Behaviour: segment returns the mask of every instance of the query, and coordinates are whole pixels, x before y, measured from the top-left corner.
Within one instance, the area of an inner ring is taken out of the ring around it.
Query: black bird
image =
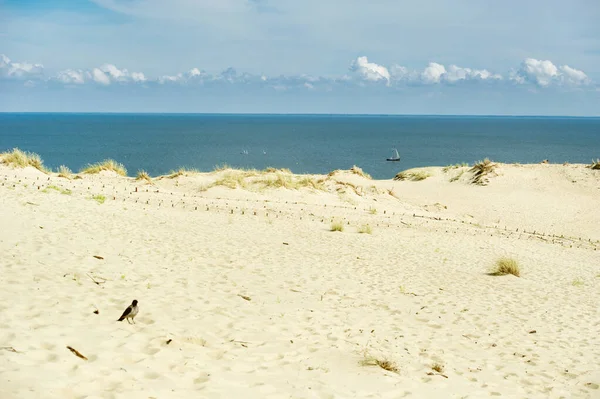
[[[134,317],[138,314],[139,309],[137,300],[133,300],[132,304],[128,307],[125,310],[121,316],[117,321],[122,321],[125,319],[131,324],[129,320],[130,319],[132,320],[135,325]]]

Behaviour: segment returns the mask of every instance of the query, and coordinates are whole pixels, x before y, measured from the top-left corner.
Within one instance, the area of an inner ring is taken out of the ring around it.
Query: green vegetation
[[[50,173],[50,171],[43,165],[43,161],[39,155],[35,153],[25,152],[15,147],[11,152],[0,153],[0,163],[8,165],[14,168],[24,168],[30,166],[35,168],[39,170],[44,173]]]
[[[108,159],[101,162],[93,164],[89,164],[80,171],[81,173],[88,174],[96,174],[102,171],[111,171],[117,173],[118,175],[125,176],[127,175],[127,171],[123,165],[111,159]]]

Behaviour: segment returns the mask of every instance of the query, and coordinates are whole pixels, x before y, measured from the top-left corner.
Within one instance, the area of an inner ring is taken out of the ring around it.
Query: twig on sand
[[[93,257],[97,259],[101,260],[105,259],[101,256],[95,255]]]
[[[82,359],[87,360],[89,359],[86,357],[78,351],[70,346],[66,346],[73,354]]]
[[[21,353],[21,352],[16,350],[15,348],[8,346],[4,347],[0,347],[0,349],[16,353]]]
[[[88,273],[86,273],[86,274],[95,284],[100,285],[106,282],[107,280],[101,277],[98,277],[105,281],[98,281],[92,276]]]
[[[426,374],[431,376],[434,375],[438,375],[443,377],[447,379],[448,379],[448,376],[444,375],[445,374],[437,373],[429,372]]]
[[[251,301],[251,298],[247,296],[239,294],[237,295],[247,301]]]

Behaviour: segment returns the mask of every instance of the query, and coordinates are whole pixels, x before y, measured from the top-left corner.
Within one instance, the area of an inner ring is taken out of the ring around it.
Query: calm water
[[[587,163],[600,156],[600,118],[499,117],[383,116],[251,115],[80,114],[0,114],[0,152],[17,147],[40,154],[47,166],[54,168],[63,164],[75,171],[88,163],[112,158],[124,164],[131,174],[142,168],[152,175],[164,174],[180,166],[193,167],[203,170],[212,170],[214,166],[225,163],[235,167],[286,167],[297,173],[326,173],[335,169],[347,169],[356,164],[377,179],[391,178],[400,170],[419,166],[444,165],[463,162],[472,163],[485,157],[502,162],[536,163],[548,158],[552,162]],[[402,158],[401,162],[386,162],[385,158],[392,155],[392,148],[397,148]]]

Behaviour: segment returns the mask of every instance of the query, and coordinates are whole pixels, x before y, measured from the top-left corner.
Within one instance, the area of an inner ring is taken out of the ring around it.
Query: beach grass
[[[595,159],[597,160],[593,160],[589,167],[590,168],[594,170],[600,170],[600,159]]]
[[[330,231],[335,232],[343,232],[344,228],[344,226],[342,222],[340,221],[334,221],[331,223],[330,230]]]
[[[43,161],[39,155],[35,153],[27,152],[21,150],[15,147],[11,152],[0,153],[0,163],[8,165],[14,168],[23,168],[31,166],[46,174],[50,173],[50,170],[43,165]]]
[[[354,164],[350,171],[353,174],[355,174],[368,179],[372,179],[371,175],[365,172],[359,167],[355,165]]]
[[[42,190],[43,193],[48,193],[52,190],[56,191],[64,195],[68,195],[72,194],[72,191],[68,189],[64,189],[57,186],[51,185]]]
[[[106,198],[104,195],[98,194],[100,195],[95,195],[91,198],[96,201],[100,204],[103,204],[105,202]]]
[[[372,227],[368,224],[363,224],[365,225],[361,225],[358,229],[358,233],[365,234],[372,234]]]
[[[96,174],[105,171],[114,172],[119,175],[123,176],[127,176],[127,171],[123,164],[117,162],[111,159],[107,159],[103,161],[93,164],[89,164],[80,170],[80,173],[87,174]]]
[[[521,273],[520,267],[517,261],[510,258],[503,257],[498,259],[495,264],[492,270],[489,274],[495,276],[499,276],[511,274],[519,278]]]
[[[431,174],[423,171],[404,171],[399,173],[395,176],[393,180],[402,181],[406,180],[413,181],[421,181],[426,179],[431,176]]]
[[[136,179],[137,181],[142,180],[146,180],[147,182],[151,182],[152,180],[152,179],[148,173],[144,170],[140,170],[137,172]]]
[[[457,169],[463,167],[467,167],[470,165],[467,163],[456,163],[458,164],[448,165],[444,167],[443,167],[442,171],[445,173],[453,169]]]
[[[473,176],[471,180],[472,183],[478,185],[486,185],[489,181],[487,177],[490,173],[494,172],[497,165],[491,161],[487,157],[483,160],[476,163],[469,171],[473,173]]]
[[[72,171],[67,166],[63,165],[60,165],[57,170],[58,176],[64,178],[71,179],[72,173]]]
[[[371,356],[367,356],[359,363],[363,366],[377,366],[387,371],[397,373],[399,372],[399,368],[396,363],[386,358],[381,359]]]
[[[437,362],[433,364],[431,368],[438,373],[443,373],[444,369],[444,367],[441,363],[437,363]]]
[[[198,169],[192,168],[187,168],[183,167],[176,170],[173,170],[169,172],[170,173],[163,177],[165,177],[170,179],[174,179],[178,177],[184,176],[188,176],[190,174],[196,174],[201,173]]]

